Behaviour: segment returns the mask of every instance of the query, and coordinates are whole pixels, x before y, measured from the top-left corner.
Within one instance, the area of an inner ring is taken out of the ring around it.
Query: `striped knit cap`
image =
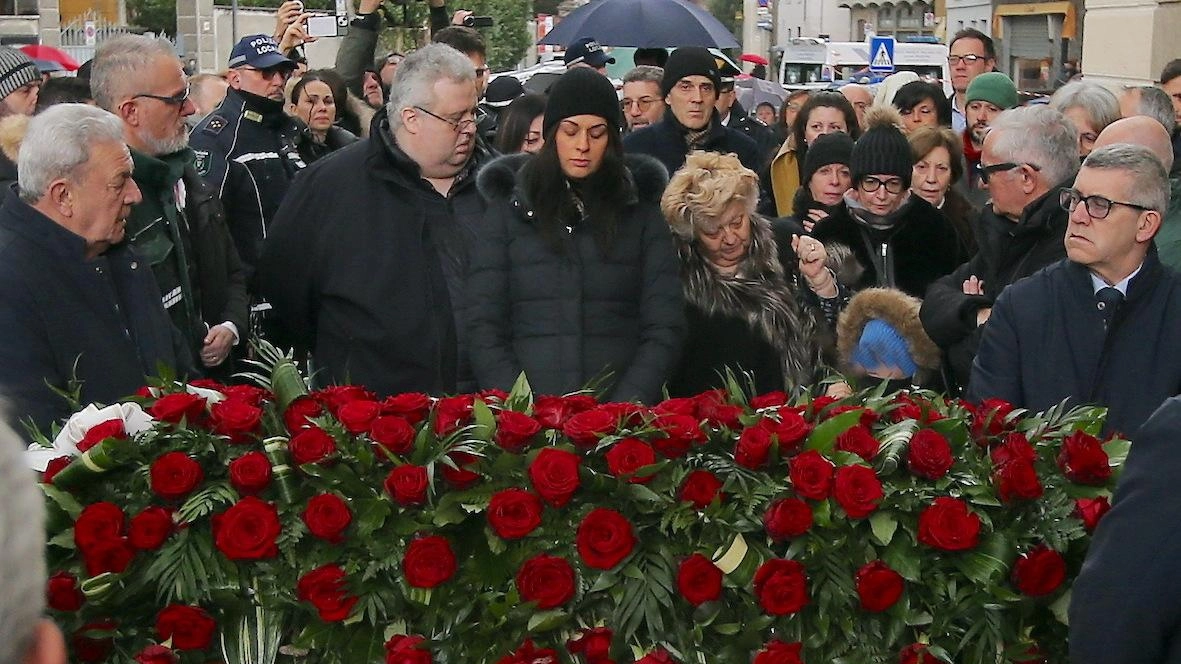
[[[35,64],[26,54],[19,50],[8,46],[0,46],[0,100],[2,100],[23,86],[40,80],[40,75]]]

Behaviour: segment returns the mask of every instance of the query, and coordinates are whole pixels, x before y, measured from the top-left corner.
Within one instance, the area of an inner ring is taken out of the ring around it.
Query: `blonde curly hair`
[[[759,185],[758,176],[751,170],[743,166],[735,154],[696,151],[688,155],[684,166],[673,175],[661,199],[661,209],[673,233],[683,240],[692,242],[698,231],[709,233],[715,230],[726,210],[736,202],[744,203],[748,214],[754,213],[758,200]]]

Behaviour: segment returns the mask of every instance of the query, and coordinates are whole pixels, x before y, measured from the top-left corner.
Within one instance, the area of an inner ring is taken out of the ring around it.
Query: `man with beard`
[[[757,143],[741,132],[722,125],[715,108],[721,84],[720,66],[712,53],[702,47],[682,47],[671,53],[664,69],[661,87],[664,102],[667,106],[662,120],[646,128],[628,134],[624,139],[625,150],[630,153],[648,154],[662,162],[670,174],[680,168],[691,151],[698,150],[736,154],[745,167],[757,171],[762,167]]]
[[[978,172],[985,137],[994,118],[1004,111],[1017,107],[1019,101],[1015,85],[1006,75],[998,72],[991,72],[977,76],[967,90],[965,111],[967,128],[963,133],[963,142],[966,167],[962,183],[965,195],[974,206],[981,207],[987,202],[989,194]]]
[[[661,87],[663,76],[663,68],[647,65],[638,65],[626,73],[623,79],[621,105],[628,131],[635,131],[660,121],[664,113],[665,105],[662,98]]]
[[[195,165],[198,172],[219,195],[226,214],[226,220],[247,275],[247,283],[253,287],[253,271],[271,220],[283,200],[296,173],[307,166],[297,151],[301,125],[284,111],[284,86],[297,64],[281,54],[279,46],[271,36],[259,34],[242,38],[232,50],[226,77],[230,87],[222,104],[193,130],[190,139],[196,158]]]
[[[102,43],[92,65],[91,88],[98,104],[120,118],[134,164],[133,177],[144,199],[133,207],[128,220],[127,239],[151,268],[161,292],[163,306],[201,364],[210,369],[223,366],[248,329],[248,302],[245,280],[237,252],[225,226],[221,203],[195,171],[185,121],[195,110],[180,62],[168,42],[135,35],[124,35]]]

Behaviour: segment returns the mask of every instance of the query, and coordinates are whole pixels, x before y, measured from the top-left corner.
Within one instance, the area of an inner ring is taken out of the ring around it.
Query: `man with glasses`
[[[252,292],[255,286],[252,276],[268,227],[296,174],[306,166],[298,151],[300,124],[284,112],[284,87],[296,64],[281,53],[279,46],[271,36],[259,34],[242,38],[232,50],[226,77],[230,87],[222,104],[193,129],[190,140],[196,156],[196,168],[203,178],[220,195],[228,226],[245,269]]]
[[[661,90],[661,84],[663,76],[663,68],[649,65],[638,65],[626,73],[623,79],[621,105],[628,131],[635,131],[660,121],[663,116],[665,107]]]
[[[994,71],[996,62],[995,46],[991,37],[976,29],[968,28],[955,34],[949,46],[949,55],[948,59],[953,93],[951,98],[953,113],[952,124],[954,131],[963,132],[970,124],[967,119],[966,112],[968,102],[966,98],[968,88],[978,75]]]
[[[1069,216],[1064,242],[1067,258],[1008,288],[996,300],[973,367],[969,399],[999,398],[1032,411],[1043,411],[1065,400],[1069,406],[1092,404],[1109,408],[1103,433],[1119,432],[1134,437],[1141,424],[1167,398],[1181,392],[1181,277],[1160,263],[1153,241],[1169,199],[1168,176],[1158,157],[1143,146],[1116,143],[1089,154],[1072,185],[1053,194]]]
[[[193,168],[194,152],[188,147],[187,116],[196,112],[180,61],[169,42],[136,35],[123,35],[102,43],[93,61],[90,85],[98,105],[119,117],[134,165],[133,176],[143,199],[132,207],[125,237],[150,267],[160,289],[163,306],[194,356],[208,370],[227,380],[232,373],[232,362],[227,362],[235,346],[243,347],[241,338],[248,330],[248,300],[244,273],[225,222],[221,202]]]
[[[276,343],[312,353],[319,372],[314,376],[318,384],[353,382],[385,395],[417,391],[440,395],[472,388],[464,343],[464,281],[476,232],[483,222],[485,206],[476,186],[477,171],[490,157],[476,142],[477,79],[470,59],[445,44],[430,44],[408,55],[396,72],[389,102],[367,138],[311,165],[280,209],[267,240],[259,270],[262,293],[274,307]]]
[[[979,169],[994,200],[983,209],[975,230],[978,244],[977,253],[952,273],[938,280],[928,289],[919,314],[926,332],[944,350],[946,372],[953,387],[967,387],[983,328],[999,295],[1011,284],[1066,256],[1063,241],[1068,217],[1058,203],[1058,190],[1072,182],[1077,168],[1077,132],[1072,123],[1059,112],[1043,105],[1005,111],[996,118],[986,138]]]

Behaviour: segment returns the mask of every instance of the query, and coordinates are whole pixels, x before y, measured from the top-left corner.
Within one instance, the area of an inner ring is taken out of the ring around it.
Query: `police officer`
[[[196,155],[196,169],[220,195],[226,214],[227,222],[253,290],[253,272],[270,222],[282,201],[293,178],[306,165],[297,152],[302,126],[284,112],[284,87],[296,64],[282,54],[276,41],[268,35],[258,34],[242,38],[232,50],[226,77],[230,87],[222,104],[196,127],[189,138]]]

